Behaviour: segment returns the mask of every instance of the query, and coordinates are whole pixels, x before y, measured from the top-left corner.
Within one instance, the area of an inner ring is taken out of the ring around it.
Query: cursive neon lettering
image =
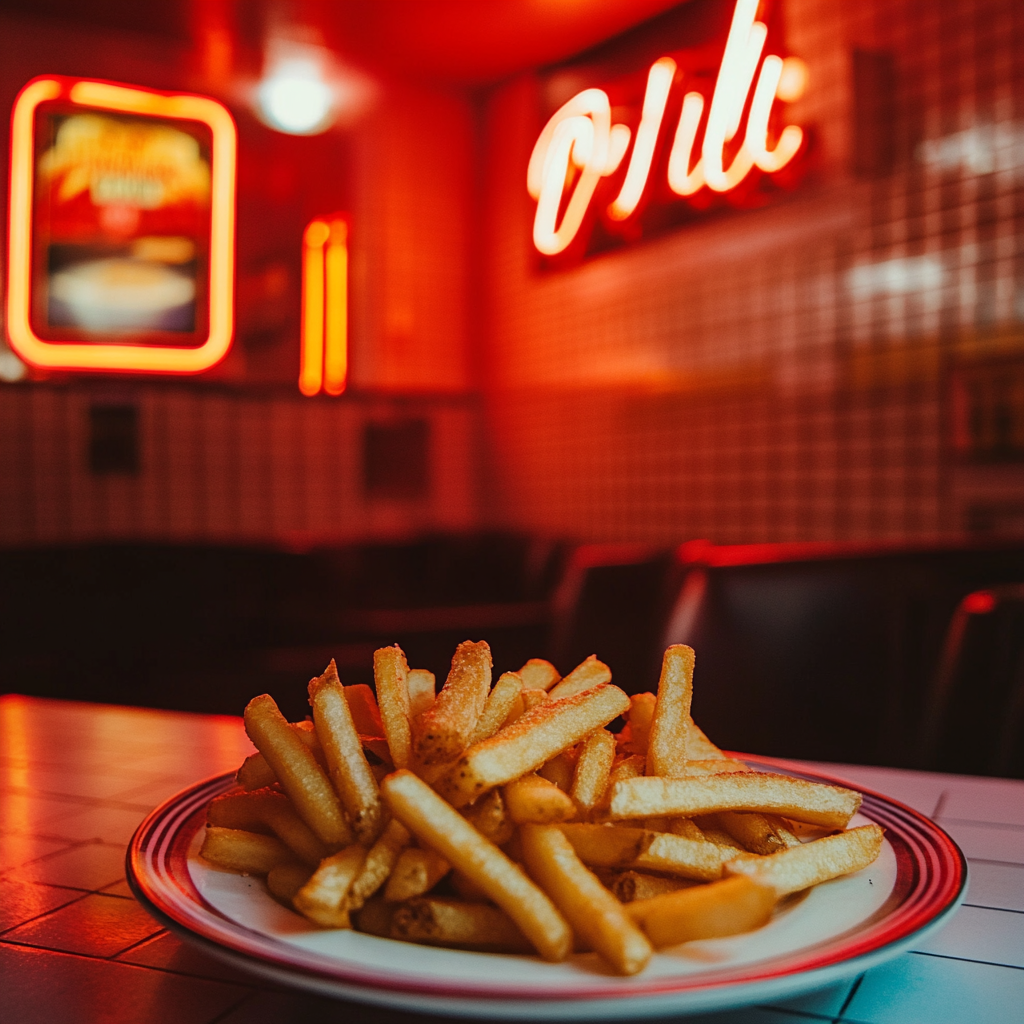
[[[770,175],[785,167],[802,148],[806,134],[796,125],[785,126],[772,149],[768,148],[769,125],[775,101],[789,102],[802,96],[807,78],[806,64],[798,59],[764,55],[768,27],[756,20],[757,0],[737,0],[708,111],[702,146],[695,162],[695,145],[706,104],[704,94],[690,90],[684,96],[669,155],[667,175],[669,188],[679,196],[692,196],[705,187],[720,193],[736,188],[755,166]],[[560,108],[546,123],[531,153],[527,175],[528,192],[537,202],[533,236],[536,249],[547,256],[557,254],[569,246],[581,227],[600,179],[617,171],[629,147],[631,132],[625,124],[612,124],[609,98],[603,90],[592,88],[579,93]],[[614,221],[625,221],[636,212],[648,181],[667,103],[677,69],[675,61],[663,56],[650,67],[640,120],[623,183],[606,213]],[[730,146],[740,130],[748,99],[751,105],[741,145]],[[558,217],[567,187],[576,179],[560,223]],[[726,168],[727,149],[733,154]]]
[[[803,142],[803,130],[797,126],[788,125],[781,134],[773,150],[767,150],[768,122],[772,106],[777,95],[784,62],[778,56],[770,55],[765,58],[751,105],[745,142],[746,147],[754,163],[766,173],[772,173],[784,167],[795,155]]]
[[[724,168],[724,148],[736,134],[767,34],[766,25],[754,20],[758,0],[738,0],[711,103],[702,151],[704,180],[713,191],[724,192],[736,187],[748,174],[754,164],[745,142],[736,153],[728,169]]]
[[[685,95],[668,165],[668,183],[673,192],[681,196],[688,196],[696,193],[705,185],[702,159],[698,159],[696,166],[691,170],[690,165],[695,140],[704,107],[704,96],[697,92],[690,92]]]
[[[609,215],[615,220],[624,220],[636,209],[647,181],[670,90],[676,70],[676,62],[669,58],[661,58],[650,68],[640,123],[637,132],[629,165],[618,196],[609,207]]]

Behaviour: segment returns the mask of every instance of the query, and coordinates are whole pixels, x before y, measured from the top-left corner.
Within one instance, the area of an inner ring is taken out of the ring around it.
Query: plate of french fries
[[[255,748],[236,773],[200,783],[163,804],[142,823],[128,850],[128,879],[143,904],[168,926],[231,962],[283,982],[362,1002],[425,1012],[524,1019],[609,1018],[694,1012],[772,999],[835,982],[908,949],[958,907],[967,881],[964,857],[944,831],[910,808],[779,761],[725,753],[707,738],[691,717],[695,652],[682,644],[665,651],[657,692],[629,695],[612,683],[611,669],[593,655],[563,677],[551,663],[538,658],[493,680],[491,653],[485,641],[460,643],[441,689],[430,671],[410,667],[398,645],[374,652],[374,685],[343,685],[333,662],[308,684],[309,719],[288,723],[270,695],[256,696],[244,710],[245,729]]]

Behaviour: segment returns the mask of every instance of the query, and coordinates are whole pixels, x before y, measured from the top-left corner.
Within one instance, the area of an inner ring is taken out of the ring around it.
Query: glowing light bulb
[[[303,135],[316,134],[327,129],[332,121],[334,98],[333,90],[323,78],[321,70],[315,61],[303,58],[283,60],[259,86],[258,97],[261,112],[264,118],[272,127],[289,134]]]

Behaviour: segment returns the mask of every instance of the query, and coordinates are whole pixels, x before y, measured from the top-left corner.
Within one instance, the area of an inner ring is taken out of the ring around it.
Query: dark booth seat
[[[997,724],[1022,701],[1011,674],[996,679],[980,638],[965,647],[931,747],[921,741],[931,706],[937,705],[936,675],[950,622],[960,601],[974,590],[1024,580],[1024,545],[934,544],[915,548],[856,544],[799,544],[716,546],[700,541],[686,543],[673,553],[648,547],[587,545],[571,556],[556,620],[556,654],[566,663],[593,652],[611,663],[616,681],[632,692],[656,688],[660,653],[668,643],[688,643],[697,650],[694,716],[717,743],[728,748],[784,756],[868,764],[1021,775],[1020,758],[993,759],[992,748],[1007,741]],[[1017,666],[1011,651],[1000,664]]]
[[[0,687],[7,692],[184,710],[240,714],[250,696],[270,691],[292,718],[306,716],[305,682],[335,656],[345,682],[372,682],[372,652],[378,646],[400,642],[413,665],[431,669],[443,680],[456,644],[468,638],[490,640],[498,669],[514,668],[546,649],[549,595],[556,571],[558,547],[512,534],[435,535],[402,542],[347,545],[299,552],[267,547],[149,544],[95,544],[0,551]]]

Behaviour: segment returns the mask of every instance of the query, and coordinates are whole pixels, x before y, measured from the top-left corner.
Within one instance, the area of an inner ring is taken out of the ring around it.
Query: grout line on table
[[[166,928],[162,928],[157,931],[149,934],[125,947],[114,954],[109,958],[115,960],[148,943],[155,941],[162,936],[170,933]]]
[[[983,909],[1001,912],[1024,915],[1024,910],[1011,908],[999,907],[987,905],[968,903],[964,903],[963,906],[978,909]]]
[[[243,989],[252,993],[273,989],[255,984],[249,985],[236,981],[222,978],[212,978],[207,975],[198,975],[154,965],[135,963],[118,959],[121,953],[111,956],[102,956],[74,951],[63,950],[4,939],[0,939],[0,946],[32,950],[50,955],[67,956],[94,962],[115,964],[119,966],[198,980],[213,981]],[[152,940],[155,936],[148,936]]]
[[[88,807],[104,807],[113,809],[132,810],[142,810],[145,814],[155,806],[147,803],[134,803],[113,798],[92,797],[46,790],[40,790],[27,787],[1,787],[0,791],[10,795],[30,797],[39,797],[79,804]]]
[[[949,794],[949,790],[943,790],[939,796],[934,809],[930,817],[933,819],[937,818],[940,814],[942,809],[946,802]]]
[[[78,897],[66,903],[54,908],[40,913],[28,918],[0,931],[0,941],[10,941],[2,939],[3,935],[24,925],[55,914],[59,911],[64,910],[88,896],[94,893],[82,890],[71,890],[81,893]]]
[[[833,1024],[837,1024],[843,1017],[853,1000],[863,981],[865,974],[861,973],[854,981],[842,1004],[838,1013],[833,1019]]]
[[[798,1010],[782,1006],[767,1004],[759,1004],[755,1007],[760,1010],[790,1016],[794,1016],[809,1020],[828,1022],[831,1024],[832,1018],[809,1011]]]
[[[1012,970],[1024,971],[1024,966],[1002,963],[993,961],[979,960],[967,957],[916,950],[910,950],[911,955],[918,955],[964,962],[973,963],[989,966],[995,966]]]
[[[225,1019],[246,1003],[256,998],[260,990],[256,989],[246,993],[239,1000],[210,1020],[206,1024],[217,1024]]]

